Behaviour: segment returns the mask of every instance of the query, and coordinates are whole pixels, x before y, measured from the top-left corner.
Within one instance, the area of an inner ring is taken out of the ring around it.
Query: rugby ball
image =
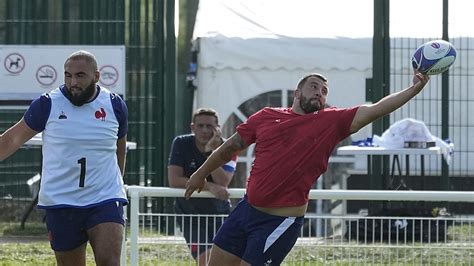
[[[451,65],[455,62],[456,56],[456,51],[453,45],[447,41],[441,40],[435,40],[423,44],[417,48],[415,52],[412,57],[412,65],[414,69],[422,73],[429,75],[436,75],[448,70]]]

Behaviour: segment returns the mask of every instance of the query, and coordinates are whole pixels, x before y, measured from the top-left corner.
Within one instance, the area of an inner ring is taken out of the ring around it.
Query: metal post
[[[441,135],[443,140],[449,138],[449,71],[442,72],[442,82],[441,80],[442,88],[442,92],[441,105],[442,109],[441,114]],[[449,171],[446,161],[442,158],[442,168],[441,185],[441,189],[446,190],[450,190]],[[448,26],[448,0],[443,0],[443,40],[449,41]]]
[[[389,24],[389,0],[374,0],[374,32],[373,41],[372,84],[371,84],[373,95],[372,99],[375,103],[390,93],[390,79],[389,75],[390,69],[390,47]],[[384,165],[388,166],[389,162],[387,157],[379,156],[374,156],[372,166],[372,175],[369,177],[371,189],[384,189],[384,177],[388,173],[384,166]],[[389,117],[384,117],[373,122],[373,133],[380,135],[389,127]]]
[[[138,265],[138,240],[139,218],[138,220],[139,212],[139,192],[137,191],[132,190],[129,195],[130,195],[130,210],[131,208],[130,215],[130,265]]]
[[[124,229],[123,233],[123,237],[121,251],[121,266],[127,265],[126,261],[127,259],[127,254],[126,256],[127,251],[126,247],[127,233],[127,220],[125,219]],[[127,206],[123,206],[124,213],[124,217],[127,217]]]

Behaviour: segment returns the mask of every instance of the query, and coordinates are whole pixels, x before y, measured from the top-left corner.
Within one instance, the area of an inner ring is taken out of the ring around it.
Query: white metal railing
[[[474,193],[462,191],[398,191],[376,190],[311,190],[308,197],[313,200],[359,200],[382,201],[414,201],[437,202],[461,202],[470,203],[474,202]],[[127,186],[127,190],[130,201],[130,261],[130,265],[138,265],[139,260],[138,256],[139,232],[139,215],[145,215],[140,213],[140,198],[145,197],[158,197],[162,198],[171,197],[182,197],[184,194],[184,189],[179,189],[164,187]],[[230,198],[243,198],[246,189],[229,189]],[[215,197],[210,193],[204,191],[200,193],[194,193],[193,197],[207,198],[208,197]],[[335,217],[345,223],[350,221],[346,219],[356,219],[357,217],[347,216]],[[318,216],[308,218],[321,219],[333,219],[334,217],[323,216]],[[471,217],[461,222],[467,222],[470,228],[474,221]],[[381,221],[388,220],[393,220],[393,217],[381,217]],[[471,242],[469,248],[474,248]],[[469,230],[469,239],[472,233]],[[124,255],[127,254],[124,247]],[[427,217],[419,219],[421,221]],[[125,259],[122,263],[126,263]],[[414,217],[409,218],[414,220]]]

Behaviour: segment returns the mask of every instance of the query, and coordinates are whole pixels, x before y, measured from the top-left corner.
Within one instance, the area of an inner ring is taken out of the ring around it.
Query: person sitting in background
[[[189,178],[204,162],[207,158],[223,141],[218,123],[218,116],[216,111],[210,108],[200,108],[195,111],[192,117],[191,129],[193,133],[178,136],[174,138],[169,156],[168,171],[168,179],[170,187],[177,188],[184,188]],[[214,194],[215,198],[195,198],[188,200],[181,198],[176,198],[175,203],[175,211],[179,214],[206,214],[210,215],[219,214],[230,214],[230,208],[229,194],[227,188],[232,178],[236,164],[236,156],[232,156],[234,157],[224,165],[214,170],[207,177],[207,182],[204,189]],[[199,265],[206,265],[206,258],[209,258],[209,252],[214,235],[223,222],[223,218],[216,218],[185,216],[183,218],[178,217],[177,221],[183,233],[192,255],[197,261]]]

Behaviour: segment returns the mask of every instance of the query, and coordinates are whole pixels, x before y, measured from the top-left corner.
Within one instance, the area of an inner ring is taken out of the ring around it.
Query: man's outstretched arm
[[[238,133],[235,133],[228,139],[208,157],[204,164],[199,167],[197,171],[192,174],[189,180],[186,185],[185,197],[188,198],[192,195],[193,192],[197,190],[199,192],[204,188],[207,176],[213,171],[224,164],[232,159],[233,155],[248,147],[248,146],[243,140]]]
[[[5,131],[4,133],[0,135],[0,161],[4,160],[14,153],[27,141],[37,134],[38,132],[30,128],[26,123],[23,118],[19,122]]]
[[[419,73],[415,73],[413,77],[413,85],[403,90],[389,95],[383,98],[379,101],[373,104],[361,105],[358,109],[351,125],[351,132],[353,133],[359,130],[363,127],[379,118],[388,114],[394,111],[402,106],[419,93],[425,86],[429,80],[429,76]]]

